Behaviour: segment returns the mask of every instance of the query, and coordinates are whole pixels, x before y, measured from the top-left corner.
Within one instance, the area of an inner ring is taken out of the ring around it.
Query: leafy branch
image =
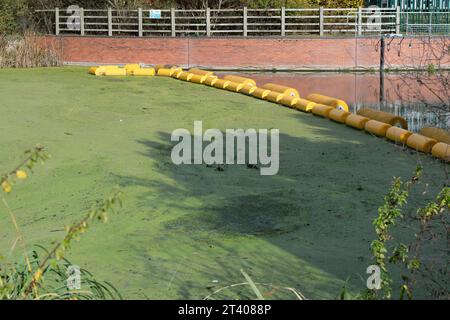
[[[391,227],[395,226],[397,219],[402,218],[402,208],[405,203],[406,205],[410,187],[418,181],[422,173],[422,167],[418,166],[413,176],[409,182],[403,182],[400,178],[395,177],[388,193],[384,198],[384,203],[378,210],[378,216],[373,222],[377,236],[376,240],[372,241],[371,246],[371,250],[377,264],[381,270],[381,286],[384,290],[384,298],[391,298],[392,291],[391,286],[392,280],[387,269],[387,255],[388,251],[387,246],[387,242],[392,239],[392,238],[389,232]],[[371,292],[376,296],[375,290]]]
[[[392,279],[387,267],[388,264],[403,264],[404,270],[401,276],[402,282],[400,289],[400,299],[413,299],[413,290],[416,280],[416,274],[425,273],[431,282],[440,284],[438,280],[431,278],[433,268],[428,265],[422,255],[422,245],[437,236],[432,229],[442,227],[448,248],[443,249],[444,260],[449,258],[450,230],[448,222],[448,214],[450,207],[450,188],[445,186],[432,201],[422,208],[417,209],[412,219],[419,222],[419,229],[414,228],[414,241],[409,244],[397,243],[389,250],[387,245],[392,239],[391,230],[401,219],[405,219],[402,209],[409,196],[410,189],[420,178],[422,174],[422,167],[418,166],[410,181],[404,182],[399,178],[395,178],[388,193],[385,197],[383,204],[378,210],[378,216],[373,222],[377,238],[371,244],[371,249],[375,262],[381,270],[381,288],[383,292],[382,298],[389,300],[392,296]],[[377,298],[377,292],[370,289],[366,297],[371,298]],[[441,268],[439,272],[443,278],[448,277],[448,271]],[[447,296],[450,291],[440,288],[441,296]]]
[[[116,203],[122,206],[122,199],[121,201],[122,192],[117,191],[107,199],[102,201],[98,201],[92,208],[88,214],[80,221],[70,226],[66,227],[66,235],[60,243],[59,241],[40,263],[30,283],[24,293],[26,297],[31,292],[33,288],[40,280],[45,268],[49,265],[56,265],[56,261],[64,258],[65,254],[70,248],[72,240],[79,240],[79,236],[84,233],[93,221],[97,220],[106,223],[108,219],[108,212],[110,211],[114,212],[114,207]]]
[[[64,278],[60,263],[62,260],[66,265],[70,262],[64,258],[73,240],[79,240],[80,237],[94,221],[100,221],[106,223],[108,219],[108,213],[114,212],[117,205],[122,206],[122,191],[116,191],[105,200],[97,201],[83,219],[76,223],[66,227],[66,236],[50,250],[44,250],[46,254],[42,259],[38,256],[37,252],[33,250],[31,258],[27,255],[26,243],[13,212],[8,205],[6,198],[1,198],[9,214],[17,236],[16,242],[20,242],[22,246],[25,265],[16,262],[10,263],[0,254],[0,299],[22,298],[26,299],[31,298],[38,299],[51,297],[56,298],[72,298],[87,297],[93,292],[66,292],[60,293],[61,288],[55,292],[49,292],[43,281],[43,275],[52,271],[60,279]],[[12,186],[17,180],[25,180],[28,176],[27,171],[32,172],[37,163],[43,163],[50,158],[43,146],[37,145],[34,149],[25,151],[26,156],[24,160],[12,170],[1,176],[0,184],[4,193],[9,194],[12,190]],[[88,278],[87,282],[90,288],[94,290],[96,298],[121,296],[113,286],[107,283],[103,284],[96,281],[86,270],[82,270],[83,275]],[[45,294],[39,294],[38,288],[44,289]]]
[[[22,161],[19,165],[9,172],[1,176],[0,180],[0,184],[2,188],[5,193],[10,193],[12,190],[12,186],[15,180],[15,179],[24,180],[27,178],[28,174],[24,169],[26,168],[32,172],[35,165],[39,162],[43,163],[51,157],[45,152],[45,148],[41,145],[36,145],[33,149],[25,151],[26,158]]]

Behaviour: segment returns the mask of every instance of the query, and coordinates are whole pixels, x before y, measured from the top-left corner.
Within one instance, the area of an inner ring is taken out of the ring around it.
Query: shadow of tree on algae
[[[335,298],[349,275],[358,274],[365,278],[365,270],[372,262],[369,250],[370,241],[375,237],[372,222],[394,175],[408,178],[417,164],[417,156],[383,140],[312,116],[306,123],[304,116],[298,116],[302,126],[310,130],[306,136],[293,136],[280,133],[280,171],[276,176],[261,176],[258,170],[242,165],[226,165],[223,172],[214,166],[200,165],[174,165],[171,160],[171,150],[176,143],[170,142],[170,133],[159,132],[159,140],[139,140],[146,150],[141,154],[149,159],[153,170],[158,174],[153,178],[115,176],[122,187],[139,186],[148,189],[139,196],[139,207],[150,211],[157,206],[166,207],[165,214],[160,219],[159,233],[164,235],[160,248],[166,251],[176,265],[176,274],[171,281],[177,296],[188,298],[201,298],[221,287],[245,281],[238,270],[245,269],[256,282],[296,288],[308,298]],[[439,188],[440,171],[437,162],[426,156],[420,156],[420,160],[432,169],[425,171],[424,181],[434,181]],[[243,286],[230,288],[221,292],[218,298],[255,298],[250,289]],[[270,298],[295,298],[294,295],[263,285],[264,294]],[[167,270],[149,270],[149,277],[167,278]],[[414,207],[424,203],[419,198],[412,195],[410,205]],[[364,283],[359,279],[352,284],[354,290],[361,289]],[[130,246],[140,246],[134,242]],[[211,279],[218,279],[217,284]]]

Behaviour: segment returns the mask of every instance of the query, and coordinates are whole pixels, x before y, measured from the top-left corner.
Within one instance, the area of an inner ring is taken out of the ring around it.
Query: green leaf
[[[241,272],[244,276],[246,280],[257,297],[258,300],[264,300],[264,298],[260,291],[259,290],[256,286],[256,285],[253,281],[248,274],[241,269]]]

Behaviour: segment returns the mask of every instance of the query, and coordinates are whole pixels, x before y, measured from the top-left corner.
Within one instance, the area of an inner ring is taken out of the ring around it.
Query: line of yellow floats
[[[350,127],[368,132],[379,137],[384,137],[396,143],[400,143],[422,153],[431,153],[434,157],[450,162],[450,135],[446,130],[430,127],[424,128],[418,133],[409,132],[406,119],[393,114],[369,108],[362,108],[355,114],[350,112],[347,103],[342,100],[315,93],[310,94],[305,99],[300,97],[299,92],[294,88],[271,83],[267,83],[259,87],[253,79],[234,75],[228,75],[220,79],[213,72],[194,68],[185,71],[181,68],[174,66],[158,65],[154,67],[141,68],[139,64],[128,64],[123,67],[115,66],[100,66],[90,68],[88,73],[99,76],[123,76],[127,75],[140,76],[160,76],[171,77],[181,80],[244,94],[286,106],[304,112],[310,112],[317,116],[327,118],[335,122],[344,124]]]

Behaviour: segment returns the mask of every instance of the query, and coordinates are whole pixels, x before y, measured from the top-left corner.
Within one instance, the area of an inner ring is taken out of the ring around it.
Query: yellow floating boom
[[[335,108],[326,105],[316,104],[312,109],[312,113],[319,116],[327,118],[329,117],[329,113]]]
[[[414,133],[404,129],[398,127],[392,126],[386,132],[386,138],[392,141],[397,143],[406,144],[407,139]]]
[[[216,76],[209,76],[204,80],[203,84],[210,86],[214,86],[215,82],[219,80]]]
[[[226,89],[227,87],[231,82],[232,81],[221,79],[216,79],[218,80],[214,82],[213,86],[216,88],[222,89]]]
[[[363,130],[365,126],[366,122],[368,122],[370,119],[366,117],[355,114],[352,113],[352,114],[347,117],[345,121],[345,124],[348,126],[361,130]]]
[[[127,75],[133,75],[133,71],[139,69],[140,69],[140,65],[138,64],[128,64],[124,66]]]
[[[435,139],[429,138],[419,134],[412,134],[407,140],[407,145],[411,148],[417,151],[419,151],[425,153],[430,153],[433,147],[437,142]]]
[[[242,94],[250,95],[250,97],[257,88],[256,86],[249,84],[244,84],[244,85],[239,91],[239,93],[244,93]]]
[[[438,141],[439,142],[443,142],[447,144],[450,144],[450,133],[446,130],[434,127],[426,127],[421,129],[419,133],[430,138],[432,138]]]
[[[226,88],[226,90],[234,92],[240,92],[240,90],[246,85],[243,83],[233,82],[231,81]]]
[[[439,158],[446,161],[446,162],[450,162],[450,145],[442,142],[439,142],[435,144],[432,149],[432,154],[434,157]]]
[[[265,83],[261,88],[267,89],[273,91],[285,94],[287,96],[295,97],[296,98],[300,98],[299,92],[294,88],[276,84],[270,83]]]
[[[261,88],[257,88],[252,92],[252,96],[260,99],[264,99],[270,92],[270,90],[265,89]]]
[[[180,72],[182,72],[182,69],[180,68],[160,68],[155,72],[157,72],[157,76],[173,77],[174,74]]]
[[[345,111],[349,111],[349,108],[346,102],[340,99],[335,98],[315,93],[314,93],[307,96],[307,99],[316,103],[330,106],[334,108],[340,109]]]
[[[264,99],[275,103],[279,103],[285,95],[285,94],[275,91],[270,91],[268,95],[264,97]]]
[[[390,113],[370,108],[362,108],[357,111],[358,116],[359,115],[364,116],[371,119],[390,124],[391,126],[395,126],[399,125],[404,129],[408,129],[408,125],[406,120],[403,118]]]
[[[222,79],[228,80],[232,82],[242,83],[246,85],[256,86],[256,82],[253,79],[239,76],[233,75],[227,75]]]
[[[134,76],[154,76],[155,74],[155,69],[153,68],[138,68],[140,69],[136,69],[132,70],[130,74]]]
[[[299,98],[294,97],[290,96],[283,95],[283,97],[280,102],[283,105],[288,107],[293,108],[296,103],[298,102]]]
[[[387,130],[391,127],[391,125],[386,123],[375,120],[370,120],[366,122],[364,130],[368,132],[380,137],[385,137],[386,135]]]
[[[329,115],[329,119],[339,123],[345,123],[345,121],[350,114],[352,113],[334,108],[330,111]]]
[[[305,112],[311,112],[313,108],[317,105],[316,103],[302,98],[297,98],[297,100],[293,105],[292,107],[295,109]]]
[[[213,76],[214,74],[215,73],[210,71],[204,70],[203,70],[195,68],[192,68],[187,71],[189,72],[196,75],[207,76]]]

